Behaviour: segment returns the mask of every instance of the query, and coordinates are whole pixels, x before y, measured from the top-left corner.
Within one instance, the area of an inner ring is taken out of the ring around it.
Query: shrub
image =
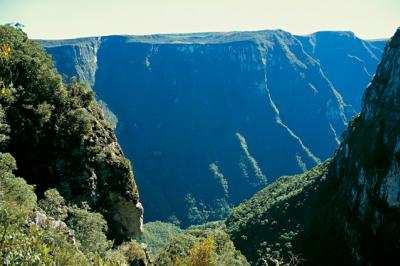
[[[83,251],[87,253],[96,253],[104,255],[107,250],[111,248],[112,242],[108,240],[106,236],[107,228],[107,224],[102,215],[101,214],[88,211],[88,210],[75,207],[70,208],[70,209],[67,221],[67,225],[74,231],[76,237],[79,241],[81,245]]]
[[[224,230],[223,224],[219,223],[211,223],[210,225],[191,228],[172,238],[169,242],[158,254],[155,259],[155,264],[160,265],[224,265],[235,266],[248,265],[245,257],[240,252],[236,250],[232,242],[227,234]]]
[[[188,255],[187,261],[189,265],[197,266],[201,266],[216,265],[216,256],[215,252],[216,250],[215,241],[213,237],[211,236],[207,236],[206,238],[200,241],[193,245],[189,252],[189,257]]]
[[[68,209],[67,207],[64,199],[59,193],[56,189],[48,189],[44,194],[45,198],[39,201],[39,206],[46,214],[55,218],[56,219],[60,220],[64,220],[67,216]]]

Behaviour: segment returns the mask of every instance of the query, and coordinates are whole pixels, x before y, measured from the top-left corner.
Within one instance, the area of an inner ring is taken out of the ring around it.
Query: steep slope
[[[97,67],[97,52],[99,48],[100,44],[100,38],[87,38],[83,39],[79,39],[75,42],[71,42],[69,46],[55,46],[51,49],[48,50],[54,58],[58,58],[54,62],[57,69],[62,70],[61,74],[63,75],[63,78],[67,80],[72,77],[75,77],[82,81],[87,81],[92,87],[94,83]],[[45,47],[47,42],[44,42]],[[55,44],[52,41],[51,44]]]
[[[366,68],[372,74],[381,54],[380,43],[363,41],[350,34],[334,32],[305,37],[295,36],[283,31],[261,31],[253,32],[211,33],[141,36],[115,36],[59,41],[44,41],[43,45],[55,60],[57,68],[68,78],[74,75],[85,79],[91,83],[99,99],[105,102],[118,119],[117,134],[122,147],[126,153],[135,163],[135,169],[146,209],[146,218],[150,220],[176,218],[186,225],[224,217],[230,205],[238,203],[281,175],[299,173],[326,159],[337,146],[338,138],[352,116],[359,108],[358,95],[370,80],[370,75],[364,74]],[[352,76],[347,74],[341,79],[330,77],[338,67],[337,56],[329,57],[337,47],[344,47],[339,56],[359,59],[349,60],[346,66],[353,68]],[[343,80],[354,80],[350,86],[343,86]],[[331,46],[330,36],[336,36],[335,46]],[[353,76],[360,76],[356,81]]]
[[[243,253],[251,264],[256,265],[279,265],[279,263],[288,263],[295,265],[305,260],[310,263],[309,257],[305,257],[304,250],[310,244],[303,240],[306,231],[316,207],[319,203],[319,188],[326,178],[326,174],[329,163],[324,163],[302,174],[298,175],[282,177],[266,188],[257,193],[251,198],[234,209],[226,222],[227,228],[232,240],[237,248]]]
[[[343,97],[346,103],[350,104],[355,112],[361,111],[361,99],[367,84],[366,82],[371,80],[376,69],[376,64],[381,60],[380,56],[384,48],[385,41],[363,41],[358,38],[351,32],[318,32],[309,36],[300,36],[298,37],[307,53],[320,62],[326,75],[338,91]]]
[[[360,115],[356,117],[344,136],[344,140],[334,157],[328,177],[338,183],[338,192],[333,200],[344,205],[343,212],[336,212],[337,204],[330,213],[330,218],[334,216],[337,221],[336,231],[341,233],[353,258],[360,264],[371,262],[377,265],[384,262],[399,261],[400,257],[400,174],[399,170],[400,156],[400,148],[399,143],[400,131],[400,30],[399,28],[385,49],[383,59],[378,68],[371,85],[367,89],[364,95],[362,111]]]
[[[10,153],[0,153],[0,228],[2,235],[0,242],[0,256],[4,265],[133,265],[148,265],[148,257],[142,247],[135,241],[126,242],[113,249],[113,242],[107,239],[107,224],[100,213],[93,212],[86,207],[68,206],[63,197],[54,189],[50,189],[45,192],[44,198],[38,200],[34,186],[27,184],[25,179],[15,176],[13,172],[17,169],[15,160]],[[8,126],[2,119],[0,123],[2,129]],[[3,138],[0,142],[4,145]]]
[[[364,94],[362,111],[350,124],[333,159],[301,175],[281,178],[275,183],[261,191],[249,200],[236,208],[227,220],[226,224],[233,241],[252,264],[275,263],[298,263],[308,265],[379,265],[399,260],[400,218],[400,192],[398,145],[399,132],[400,50],[400,28],[386,46],[383,58],[371,83]]]
[[[103,214],[109,223],[110,237],[119,241],[140,234],[143,210],[139,201],[139,195],[129,161],[124,156],[118,144],[114,133],[94,98],[92,91],[80,83],[74,82],[68,85],[64,84],[56,71],[50,58],[37,43],[28,39],[22,31],[8,26],[0,26],[0,108],[1,118],[7,122],[7,127],[1,127],[1,152],[9,152],[14,156],[18,167],[16,174],[26,179],[28,183],[35,185],[38,197],[42,198],[45,191],[56,187],[69,204],[86,205]]]

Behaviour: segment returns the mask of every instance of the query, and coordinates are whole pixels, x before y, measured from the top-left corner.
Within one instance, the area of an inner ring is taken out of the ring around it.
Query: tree
[[[112,242],[108,240],[106,236],[107,228],[107,224],[102,215],[98,213],[91,212],[88,210],[75,207],[71,207],[69,213],[67,221],[67,225],[75,232],[76,239],[77,238],[81,244],[83,251],[87,253],[92,253],[105,254],[106,251],[111,248]]]
[[[68,209],[65,202],[64,198],[60,195],[57,189],[48,189],[44,194],[45,198],[39,201],[39,207],[48,215],[56,219],[60,220],[64,220],[67,216]]]
[[[204,239],[196,243],[189,251],[188,264],[194,266],[205,266],[216,265],[216,256],[215,252],[216,250],[215,241],[213,237],[209,236]]]

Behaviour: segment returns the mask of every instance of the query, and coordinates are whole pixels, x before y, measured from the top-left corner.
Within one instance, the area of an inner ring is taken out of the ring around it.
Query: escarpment
[[[399,123],[400,112],[400,30],[399,29],[387,44],[380,64],[373,79],[364,94],[361,113],[351,121],[333,158],[309,171],[297,176],[283,177],[234,209],[226,223],[229,232],[235,245],[246,256],[250,263],[257,265],[268,263],[294,263],[308,265],[379,265],[399,261],[400,217]]]
[[[363,41],[350,32],[321,32],[306,36],[298,36],[280,30],[274,31],[211,33],[139,36],[113,36],[55,41],[42,41],[43,46],[52,56],[58,69],[68,81],[73,76],[86,79],[100,100],[104,101],[118,119],[116,131],[123,150],[134,163],[137,181],[140,186],[148,220],[174,220],[178,218],[183,226],[226,217],[230,206],[237,204],[282,175],[300,173],[326,159],[335,149],[340,141],[340,136],[352,116],[360,110],[362,91],[371,79],[381,56],[384,42]]]
[[[331,165],[328,178],[337,183],[337,191],[332,200],[332,208],[330,217],[334,217],[336,222],[335,231],[341,234],[352,256],[358,264],[378,264],[398,260],[400,247],[399,243],[400,235],[400,173],[399,162],[400,114],[400,28],[385,48],[383,58],[371,83],[364,94],[362,110],[359,116],[355,118],[345,134],[343,142],[336,153]]]

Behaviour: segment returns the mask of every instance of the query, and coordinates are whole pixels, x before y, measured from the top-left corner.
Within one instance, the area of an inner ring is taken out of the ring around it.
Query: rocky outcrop
[[[103,110],[97,102],[91,89],[79,82],[63,83],[50,58],[36,42],[29,40],[21,30],[8,26],[0,26],[0,110],[0,122],[8,123],[1,126],[1,152],[10,153],[15,159],[17,167],[16,175],[23,177],[29,183],[35,185],[37,197],[41,198],[48,189],[56,188],[69,205],[88,204],[92,211],[101,213],[109,224],[109,237],[118,241],[132,238],[140,234],[143,217],[143,209],[140,204],[138,191],[130,162],[125,157],[118,143],[111,123],[106,118]],[[82,66],[82,75],[94,74],[96,68],[88,63],[94,63],[96,58],[95,54],[85,54],[96,49],[96,42],[92,40],[86,45],[80,45],[73,54],[85,62]]]
[[[63,45],[63,41],[54,41],[48,42],[44,41],[43,43],[46,47],[48,52],[58,59],[55,63],[57,69],[62,69],[62,76],[68,81],[71,77],[75,77],[82,81],[87,81],[92,86],[94,85],[97,66],[97,52],[101,42],[101,38],[83,38],[77,40],[74,42],[67,45]]]
[[[338,223],[335,230],[343,233],[343,237],[352,256],[358,264],[379,264],[399,259],[400,239],[400,128],[400,28],[386,47],[383,57],[372,82],[365,92],[361,114],[355,119],[345,134],[343,142],[335,155],[331,166],[329,178],[339,183],[335,201],[343,203],[341,212],[336,212]]]
[[[343,136],[343,140],[332,159],[298,176],[283,177],[234,209],[225,223],[234,243],[246,256],[251,263],[262,266],[264,262],[276,260],[279,264],[326,265],[385,265],[400,261],[400,158],[399,154],[400,124],[400,28],[386,46],[382,60],[371,83],[365,91],[361,113],[352,120]]]
[[[54,219],[53,217],[48,216],[44,213],[40,211],[35,211],[32,215],[32,216],[28,222],[29,227],[30,226],[35,226],[38,228],[43,229],[47,229],[49,228],[55,230],[60,233],[65,235],[70,242],[75,245],[76,245],[76,240],[74,232],[69,228],[68,227],[63,221]]]
[[[101,149],[101,152],[93,158],[88,158],[84,166],[90,174],[87,178],[89,187],[86,193],[90,195],[90,203],[96,206],[107,206],[107,211],[104,216],[112,221],[109,226],[112,232],[120,239],[128,239],[141,234],[143,229],[143,208],[139,198],[139,194],[132,168],[130,163],[125,157],[118,143],[114,132],[105,120],[104,115],[99,109],[95,109],[98,113],[98,119],[95,123],[92,134],[87,137],[86,141],[86,145],[93,148]]]
[[[125,153],[135,164],[135,170],[148,220],[167,219],[171,216],[176,216],[186,225],[224,217],[228,205],[237,204],[281,175],[299,173],[312,167],[329,156],[340,142],[340,135],[353,115],[360,109],[360,94],[370,80],[381,55],[383,42],[370,42],[362,40],[348,32],[324,32],[306,36],[296,36],[283,31],[260,31],[253,32],[209,33],[143,36],[112,36],[60,41],[46,41],[42,43],[54,59],[58,70],[68,78],[75,75],[90,82],[99,99],[105,102],[118,119],[117,132],[118,138]],[[210,167],[213,163],[218,166],[218,172],[225,180],[222,184]],[[194,219],[190,218],[190,207],[200,213]],[[194,203],[186,201],[188,197],[194,199]]]

